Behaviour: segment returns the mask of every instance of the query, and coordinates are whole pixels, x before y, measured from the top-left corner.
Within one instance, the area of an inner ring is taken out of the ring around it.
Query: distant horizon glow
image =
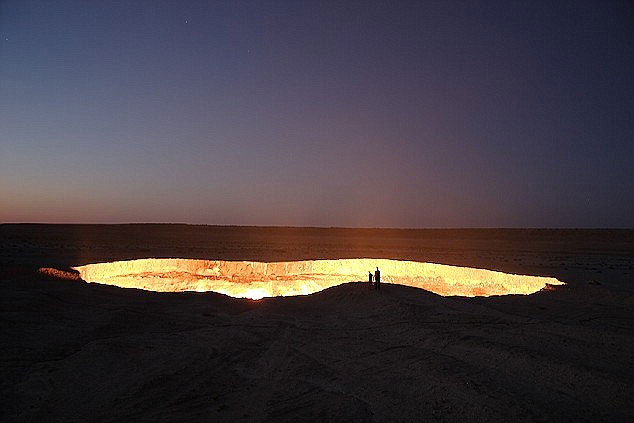
[[[634,226],[634,6],[625,2],[578,1],[573,3],[489,1],[481,5],[455,1],[408,3],[362,2],[205,2],[107,2],[8,0],[0,3],[0,223],[177,223],[218,225],[410,228],[622,228]]]

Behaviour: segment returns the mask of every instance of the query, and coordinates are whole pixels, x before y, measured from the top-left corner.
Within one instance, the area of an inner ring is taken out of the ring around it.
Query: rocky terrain
[[[372,232],[336,230],[246,229],[164,226],[77,227],[1,225],[0,299],[2,342],[1,421],[304,421],[308,420],[375,421],[437,420],[442,421],[627,421],[633,419],[634,339],[632,279],[632,232],[501,231],[461,232]],[[326,256],[378,256],[426,261],[441,254],[446,250],[446,263],[560,278],[567,284],[533,294],[483,297],[443,297],[417,288],[386,284],[380,292],[368,291],[365,283],[346,283],[311,295],[254,300],[234,298],[215,293],[161,293],[84,283],[70,268],[81,264],[131,258],[176,256],[206,259],[265,260],[317,259]],[[41,266],[58,270],[38,273]]]

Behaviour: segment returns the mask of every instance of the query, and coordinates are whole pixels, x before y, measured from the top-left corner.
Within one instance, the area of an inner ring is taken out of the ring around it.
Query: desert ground
[[[1,421],[625,421],[634,420],[634,230],[515,230],[495,229],[432,230],[223,227],[180,225],[20,225],[0,224],[0,269],[2,348],[0,388]],[[155,292],[83,282],[70,267],[94,263],[142,258],[186,258],[222,260],[285,261],[364,257],[420,261],[556,278],[566,284],[530,294],[483,297],[440,296],[418,288],[385,284],[380,291],[368,291],[365,277],[309,295],[249,300],[208,292]],[[60,270],[42,273],[40,267]]]

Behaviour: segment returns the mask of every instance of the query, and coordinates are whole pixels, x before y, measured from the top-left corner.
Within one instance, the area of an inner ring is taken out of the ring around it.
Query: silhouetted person
[[[368,280],[369,282],[368,289],[372,290],[373,280],[373,276],[371,272],[369,272],[369,280]]]
[[[374,275],[375,287],[376,290],[380,289],[380,271],[378,267],[377,267]]]

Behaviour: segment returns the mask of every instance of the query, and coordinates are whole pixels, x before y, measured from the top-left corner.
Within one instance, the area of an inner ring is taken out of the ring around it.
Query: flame
[[[379,267],[382,274],[381,279],[383,283],[393,283],[421,288],[440,295],[483,296],[513,294],[531,294],[549,285],[562,285],[560,281],[551,277],[517,275],[482,269],[418,262],[381,259],[358,259],[318,260],[268,263],[240,261],[218,261],[179,259],[140,259],[136,260],[91,264],[75,267],[83,280],[129,288],[136,288],[164,292],[196,291],[201,292],[212,291],[236,297],[255,299],[279,296],[306,295],[320,291],[329,287],[352,281],[367,281],[368,273]]]
[[[250,298],[248,299],[258,300],[268,296],[268,292],[265,290],[261,288],[257,288],[253,289],[248,290],[242,295],[239,297]]]

